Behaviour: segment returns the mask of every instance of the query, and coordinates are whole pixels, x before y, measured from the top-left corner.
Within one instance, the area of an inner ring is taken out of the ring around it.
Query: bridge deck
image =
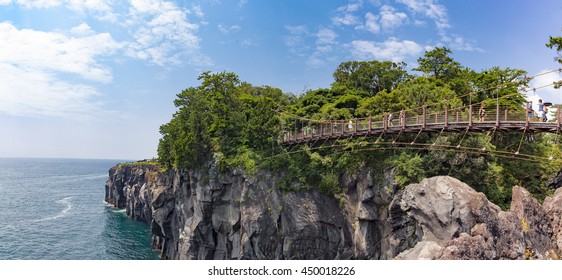
[[[450,132],[473,132],[498,131],[556,132],[560,132],[562,112],[558,108],[556,112],[555,121],[551,122],[535,121],[535,117],[527,119],[529,112],[525,110],[519,110],[512,112],[499,106],[495,108],[485,108],[486,114],[482,117],[473,111],[473,105],[464,108],[460,108],[433,113],[427,113],[424,107],[422,115],[407,116],[406,111],[401,111],[399,119],[393,119],[389,114],[347,121],[317,121],[314,125],[309,125],[292,132],[284,132],[281,143],[285,145],[304,143],[312,141],[345,138],[355,136],[367,136],[372,135],[425,132],[429,133]]]

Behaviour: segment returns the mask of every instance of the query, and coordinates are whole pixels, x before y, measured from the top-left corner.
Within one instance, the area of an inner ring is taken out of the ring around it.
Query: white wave
[[[90,174],[86,175],[78,175],[58,176],[51,177],[57,180],[57,182],[62,183],[66,183],[77,182],[86,180],[101,179],[106,178],[109,176],[106,174]]]
[[[15,226],[11,224],[5,224],[7,225],[2,225],[3,228],[8,230],[8,231],[12,232],[16,230],[16,226]]]
[[[46,221],[58,219],[66,216],[70,210],[71,210],[73,205],[70,200],[73,198],[71,197],[67,197],[57,201],[55,202],[64,205],[64,209],[63,209],[56,215],[48,217],[42,218],[43,219],[34,220],[34,222],[37,222]]]

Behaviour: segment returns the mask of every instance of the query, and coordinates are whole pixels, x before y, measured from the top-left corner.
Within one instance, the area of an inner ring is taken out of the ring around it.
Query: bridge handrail
[[[439,111],[428,111],[426,107],[422,107],[422,114],[411,115],[405,110],[401,111],[397,117],[395,114],[384,114],[381,116],[371,116],[364,118],[355,118],[347,121],[343,120],[325,121],[297,129],[291,132],[285,130],[281,139],[281,143],[293,142],[323,138],[346,137],[360,133],[363,134],[370,134],[374,131],[385,132],[389,130],[398,131],[403,131],[409,128],[425,129],[429,126],[434,127],[439,127],[445,129],[452,125],[459,126],[465,125],[470,128],[479,123],[493,123],[495,128],[501,128],[503,124],[512,124],[511,129],[521,128],[528,128],[531,123],[543,123],[533,114],[532,118],[527,117],[529,113],[528,105],[524,108],[511,108],[506,105],[502,105],[498,104],[493,107],[485,107],[483,115],[479,104],[448,109],[445,105],[445,110]],[[559,133],[561,125],[562,113],[558,104],[555,117],[555,123],[550,123]]]

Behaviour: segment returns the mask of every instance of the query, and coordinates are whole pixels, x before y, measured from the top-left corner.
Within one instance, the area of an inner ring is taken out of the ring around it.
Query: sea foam
[[[58,203],[64,205],[64,209],[61,210],[57,215],[51,216],[36,220],[33,222],[37,222],[46,221],[58,219],[66,216],[70,210],[71,210],[73,205],[71,201],[72,197],[67,197],[56,201],[56,203]]]

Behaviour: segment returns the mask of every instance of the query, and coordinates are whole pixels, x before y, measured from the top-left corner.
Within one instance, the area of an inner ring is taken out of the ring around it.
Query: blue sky
[[[175,111],[173,100],[182,89],[198,85],[197,76],[203,71],[233,71],[243,80],[256,85],[269,85],[297,94],[307,90],[330,86],[333,72],[341,62],[355,60],[405,61],[410,69],[416,67],[416,59],[435,46],[445,46],[453,51],[452,56],[463,65],[478,71],[496,66],[524,69],[531,75],[562,67],[554,62],[555,52],[545,47],[549,35],[562,36],[562,2],[551,0],[530,1],[522,0],[473,0],[469,1],[409,0],[355,0],[351,1],[301,0],[210,0],[186,1],[131,0],[0,0],[0,157],[60,157],[138,159],[155,157],[159,137],[158,127],[169,120]],[[561,90],[543,89],[528,97],[561,103]],[[562,78],[558,72],[533,80],[533,86],[540,86]]]

